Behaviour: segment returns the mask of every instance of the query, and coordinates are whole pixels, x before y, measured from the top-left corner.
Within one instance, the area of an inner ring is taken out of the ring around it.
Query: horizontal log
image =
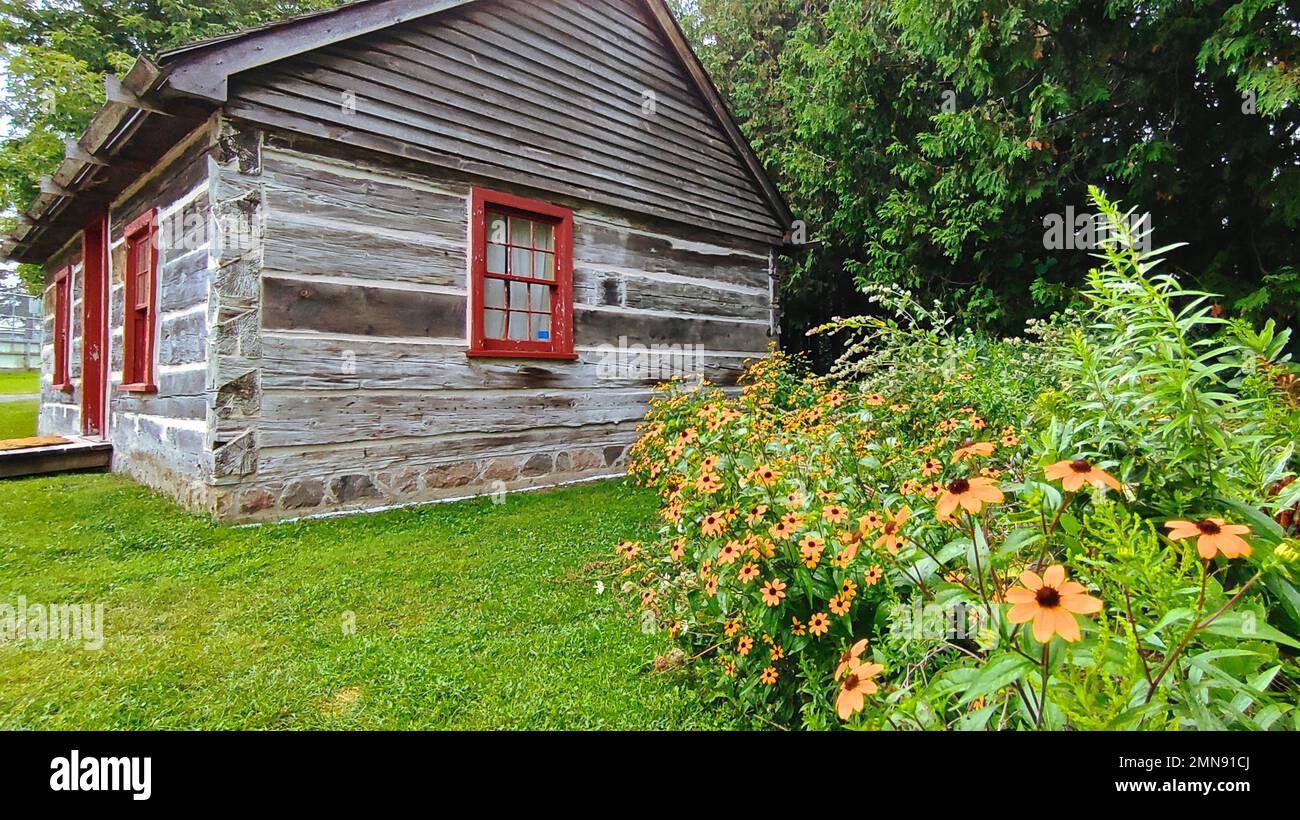
[[[530,388],[607,390],[634,387],[649,387],[674,376],[695,371],[701,362],[670,350],[640,358],[641,351],[582,351],[577,361],[561,361],[469,358],[464,346],[401,344],[354,339],[344,340],[269,333],[263,338],[262,385],[267,392],[295,390],[336,391],[375,390],[455,390],[485,388]],[[712,383],[734,385],[744,365],[741,358],[704,356],[702,362],[705,375]]]
[[[266,205],[270,212],[347,222],[358,225],[427,234],[448,241],[464,242],[468,232],[466,191],[438,193],[429,185],[419,185],[397,176],[386,178],[373,174],[361,178],[340,166],[336,172],[329,169],[333,161],[322,158],[307,158],[268,148],[263,155],[263,178],[266,184]]]
[[[290,220],[273,211],[266,217],[266,232],[263,242],[263,265],[269,270],[303,274],[337,276],[448,287],[465,288],[466,266],[464,237],[459,247],[447,247],[431,243],[419,245],[411,239],[380,234],[358,223],[355,227],[344,224],[308,224]]]
[[[514,390],[494,391],[461,390],[395,394],[364,391],[342,394],[313,395],[270,393],[263,397],[262,417],[258,425],[258,440],[261,447],[320,445],[429,436],[471,430],[477,433],[501,433],[527,431],[543,425],[562,437],[564,429],[588,425],[638,421],[643,417],[651,391],[589,391],[585,390],[535,391]]]
[[[267,277],[262,281],[263,327],[272,330],[309,330],[370,336],[423,337],[431,338],[465,338],[467,331],[466,299],[462,296],[387,288],[318,283]]]
[[[706,351],[731,351],[764,355],[771,337],[766,324],[753,324],[727,320],[635,313],[619,310],[596,310],[578,303],[575,307],[575,339],[577,344],[584,346],[619,343],[621,337],[629,344],[650,345],[703,345]]]
[[[579,217],[574,226],[575,265],[595,265],[654,273],[669,274],[766,290],[769,284],[768,260],[745,251],[711,247],[685,239],[676,239],[639,230],[632,226],[620,226]]]

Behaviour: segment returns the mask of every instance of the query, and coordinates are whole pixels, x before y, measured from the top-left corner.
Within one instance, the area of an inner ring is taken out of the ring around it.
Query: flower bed
[[[635,479],[661,495],[663,527],[655,543],[622,543],[618,549],[642,619],[670,630],[716,670],[720,688],[761,721],[814,728],[841,725],[876,728],[1273,728],[1294,724],[1299,595],[1292,574],[1297,545],[1284,511],[1293,503],[1294,443],[1285,440],[1293,412],[1266,430],[1251,405],[1285,406],[1259,371],[1286,366],[1283,347],[1212,318],[1202,296],[1148,272],[1150,259],[1118,247],[1093,278],[1090,309],[1061,319],[1036,342],[989,342],[936,323],[859,320],[842,324],[868,336],[835,379],[810,376],[778,352],[750,367],[738,392],[680,382],[668,385],[654,401],[629,467]]]

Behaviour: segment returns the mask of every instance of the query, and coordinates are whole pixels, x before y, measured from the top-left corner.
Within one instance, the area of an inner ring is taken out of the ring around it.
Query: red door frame
[[[109,224],[107,212],[102,212],[83,230],[82,353],[81,412],[83,436],[95,438],[106,438],[105,416],[109,361],[108,335],[109,329]]]

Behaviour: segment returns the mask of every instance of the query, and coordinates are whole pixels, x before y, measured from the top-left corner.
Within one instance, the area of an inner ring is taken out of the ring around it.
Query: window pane
[[[492,339],[504,339],[505,320],[506,312],[497,310],[486,310],[484,326],[485,330],[485,337]]]
[[[137,307],[146,307],[148,303],[149,278],[142,268],[136,279],[136,303]]]
[[[553,250],[553,227],[550,223],[536,222],[534,225],[534,240],[533,247],[538,249]]]
[[[533,277],[538,278],[552,280],[554,279],[554,254],[546,252],[534,252],[533,257]]]
[[[506,246],[498,244],[489,244],[487,247],[487,271],[493,273],[506,273]]]
[[[551,318],[549,314],[533,314],[532,317],[534,336],[536,341],[550,341]]]
[[[511,281],[510,284],[510,307],[514,310],[519,310],[524,311],[528,310],[528,285],[525,283]]]
[[[530,304],[529,309],[534,312],[546,313],[549,314],[551,309],[550,304],[550,295],[551,287],[544,285],[530,285]]]
[[[488,222],[488,242],[498,244],[506,244],[507,240],[507,221],[505,216],[497,214],[489,214],[487,218]]]
[[[510,273],[517,276],[528,277],[532,275],[531,270],[531,252],[526,248],[511,248],[511,268]]]
[[[511,244],[521,246],[526,248],[531,246],[531,234],[532,222],[527,219],[516,217],[511,217]]]
[[[529,314],[522,312],[516,312],[512,311],[509,315],[509,339],[517,341],[525,341],[529,340],[529,329],[528,320]]]
[[[506,284],[504,280],[489,278],[484,279],[484,303],[486,307],[503,309],[507,307],[506,298]]]

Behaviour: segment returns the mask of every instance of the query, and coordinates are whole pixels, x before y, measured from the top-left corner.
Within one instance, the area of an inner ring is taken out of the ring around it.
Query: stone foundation
[[[451,498],[493,494],[540,487],[620,473],[624,467],[628,445],[502,456],[444,464],[424,469],[392,468],[371,472],[359,463],[355,471],[328,476],[298,478],[280,483],[259,483],[255,474],[236,485],[209,487],[209,500],[200,506],[222,522],[231,523],[284,520],[334,512],[358,511],[410,504],[428,503]]]

